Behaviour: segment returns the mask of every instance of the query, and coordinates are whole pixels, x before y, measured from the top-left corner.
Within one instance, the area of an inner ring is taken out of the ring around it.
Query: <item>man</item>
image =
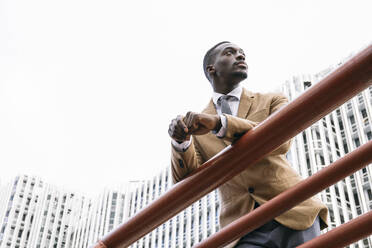
[[[263,94],[249,92],[240,85],[241,81],[247,78],[247,66],[243,50],[233,43],[227,42],[221,42],[210,49],[206,54],[203,62],[204,72],[214,91],[212,98],[207,106],[201,113],[189,112],[184,116],[179,116],[171,122],[168,132],[172,140],[172,154],[171,161],[173,182],[175,183],[183,179],[198,167],[234,141],[257,125],[288,102],[287,98],[280,94]],[[297,183],[301,180],[300,176],[292,169],[285,156],[290,146],[290,140],[269,154],[264,158],[218,188],[221,200],[220,223],[221,227],[225,226],[256,208]],[[268,247],[275,248],[295,247],[319,235],[321,230],[327,227],[327,216],[328,212],[326,206],[315,197],[307,200],[269,222],[228,245],[227,247],[246,248]]]

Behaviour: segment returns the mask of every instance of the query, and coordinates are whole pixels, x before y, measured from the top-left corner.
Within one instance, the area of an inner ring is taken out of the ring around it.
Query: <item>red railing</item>
[[[98,248],[108,248],[127,247],[202,197],[264,157],[267,154],[303,130],[364,89],[372,84],[372,44],[330,74],[320,82],[309,89],[299,97],[248,132],[232,145],[223,150],[220,154],[207,161],[191,175],[173,187],[166,193],[116,229],[108,234],[94,246]],[[318,191],[302,186],[306,180],[287,191],[268,202],[264,204],[243,218],[248,218],[248,222],[244,222],[245,231],[263,224],[299,203],[294,198],[292,194],[309,196],[325,188],[318,180],[309,178],[307,182],[311,180],[322,186],[316,185]],[[218,247],[231,241],[245,233],[233,228],[229,235],[219,232],[200,244],[199,247]],[[364,165],[371,162],[372,153],[371,144],[370,143],[357,150],[367,151],[362,162],[359,158],[355,158],[359,165]],[[271,204],[278,197],[286,197],[286,202],[279,203]],[[208,244],[213,237],[219,241],[217,246]],[[326,179],[329,181],[340,180],[332,174]],[[326,173],[325,169],[315,175],[322,177],[322,173]],[[269,218],[265,218],[270,212],[275,213]],[[219,238],[224,235],[229,238]],[[360,167],[355,166],[353,170]],[[342,159],[347,159],[350,155]]]
[[[328,166],[317,173],[306,179],[257,208],[248,214],[240,218],[222,229],[217,233],[211,236],[202,242],[195,246],[195,248],[204,248],[219,247],[227,244],[235,240],[269,221],[275,217],[278,216],[321,191],[341,180],[347,176],[364,167],[372,162],[372,141],[369,142]],[[367,232],[372,233],[372,224],[368,227],[360,228],[349,231],[355,235]],[[305,246],[308,247],[325,247],[329,248],[338,246],[326,245],[328,246]],[[338,241],[339,242],[347,236],[339,236]],[[371,223],[371,216],[368,221]]]
[[[371,235],[372,231],[372,211],[371,211],[358,217],[324,234],[309,241],[302,245],[298,246],[298,248],[317,248],[321,247],[334,248],[339,248],[344,247],[369,235]]]

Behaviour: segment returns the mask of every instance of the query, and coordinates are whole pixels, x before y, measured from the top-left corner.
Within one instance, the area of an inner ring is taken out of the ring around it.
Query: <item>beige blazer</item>
[[[287,141],[260,161],[254,164],[238,175],[218,188],[221,201],[220,218],[220,224],[221,228],[253,210],[255,201],[261,205],[303,180],[291,166],[287,160],[285,155],[288,151],[290,147],[291,141]],[[238,111],[238,117],[227,115],[227,131],[225,137],[221,139],[210,133],[199,136],[193,136],[191,146],[184,152],[177,152],[172,145],[171,163],[173,182],[179,182],[195,169],[201,165],[227,146],[240,135],[250,130],[288,102],[287,98],[280,94],[268,93],[270,94],[253,93],[243,89]],[[290,210],[275,218],[276,221],[292,229],[299,230],[303,230],[309,228],[314,222],[318,214],[320,216],[321,230],[328,226],[327,221],[328,209],[318,198],[314,197],[303,202]],[[202,113],[217,114],[212,99]],[[236,244],[237,240],[226,246],[227,247],[232,247]]]

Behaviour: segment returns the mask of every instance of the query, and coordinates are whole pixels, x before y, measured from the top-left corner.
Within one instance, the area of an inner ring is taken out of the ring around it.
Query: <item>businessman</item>
[[[189,112],[184,116],[180,115],[171,121],[168,132],[171,138],[171,162],[173,183],[177,183],[186,177],[194,170],[234,141],[253,128],[287,103],[287,98],[281,94],[271,93],[266,94],[249,92],[239,84],[247,78],[248,68],[245,60],[246,56],[243,50],[233,43],[225,41],[217,44],[207,51],[204,57],[203,64],[204,72],[213,89],[212,97],[207,106],[201,113],[195,112]],[[287,141],[261,160],[251,166],[235,177],[218,188],[221,202],[220,221],[221,228],[225,226],[263,204],[298,183],[302,179],[288,162],[285,156],[289,149],[291,141]],[[260,227],[229,244],[227,248],[256,248],[261,247],[278,248],[295,247],[319,235],[321,230],[327,227],[328,208],[317,198],[312,197]]]

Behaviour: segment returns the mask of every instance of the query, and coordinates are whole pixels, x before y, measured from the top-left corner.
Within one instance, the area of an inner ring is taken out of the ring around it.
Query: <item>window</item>
[[[336,195],[339,196],[340,196],[338,187],[336,186],[334,186]]]
[[[371,189],[369,189],[367,190],[368,194],[368,197],[371,202],[372,200],[372,194]]]
[[[349,119],[351,124],[355,124],[355,120],[354,116],[350,116]]]
[[[372,138],[372,133],[370,130],[368,133],[367,131],[367,136],[368,140],[371,140]]]
[[[310,87],[311,87],[311,82],[309,81],[304,81],[304,89],[306,89]]]
[[[362,111],[361,109],[362,117],[365,118],[367,117],[367,114],[366,109],[363,109]]]
[[[304,143],[307,143],[307,141],[305,132],[301,133],[303,134]]]
[[[341,213],[340,216],[341,223],[342,225],[345,221],[344,217]]]
[[[346,143],[343,144],[345,154],[349,152],[348,147]]]
[[[349,201],[349,198],[347,193],[345,191],[345,197],[346,201]]]
[[[343,130],[344,128],[343,124],[340,120],[339,122],[340,130]]]
[[[359,93],[358,96],[358,100],[359,104],[362,104],[363,102],[363,97],[362,93]]]
[[[320,134],[317,130],[316,133],[317,139],[320,139]]]
[[[354,198],[355,202],[356,205],[360,205],[358,195],[356,194],[354,194]]]
[[[335,144],[336,149],[339,149],[338,143],[336,141]]]
[[[320,156],[320,160],[322,165],[325,165],[325,161],[323,156],[321,154]]]
[[[355,138],[354,140],[356,148],[357,147],[361,146],[360,145],[360,141],[359,138]]]

